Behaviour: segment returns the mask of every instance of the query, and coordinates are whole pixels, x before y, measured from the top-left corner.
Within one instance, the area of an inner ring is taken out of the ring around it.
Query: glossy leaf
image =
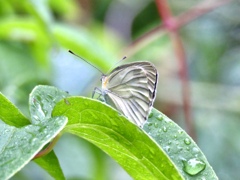
[[[198,179],[209,179],[214,180],[218,179],[216,175],[206,158],[197,145],[187,133],[183,130],[175,123],[165,115],[155,109],[153,109],[150,115],[148,120],[145,124],[143,128],[162,148],[168,155],[168,157],[172,160],[174,164],[185,179],[193,180]]]
[[[65,125],[68,120],[64,117],[56,117],[48,120],[48,121],[36,124],[28,125],[21,128],[18,128],[1,123],[0,126],[0,175],[1,179],[8,179],[17,172],[29,162],[43,147],[47,143],[58,134]]]
[[[57,89],[52,87],[42,86],[37,86],[33,91],[30,96],[30,111],[32,119],[31,120],[32,124],[21,127],[26,124],[26,119],[14,105],[10,102],[2,95],[0,96],[1,106],[0,105],[1,119],[5,122],[15,122],[16,126],[21,128],[13,127],[1,122],[0,127],[0,170],[0,178],[6,179],[12,176],[29,162],[42,148],[60,132],[67,122],[67,117],[57,117],[51,118],[51,112],[55,102],[68,95],[66,92]],[[51,152],[50,154],[39,159],[35,161],[46,170],[56,179],[64,179],[64,176],[54,152]],[[61,95],[57,96],[58,92]],[[17,121],[18,119],[22,121]]]
[[[108,154],[114,159],[135,179],[158,179],[183,179],[181,175],[177,171],[174,165],[165,153],[162,148],[157,145],[144,131],[121,115],[115,110],[105,104],[95,100],[81,97],[70,97],[58,103],[53,110],[53,116],[67,116],[69,121],[63,132],[69,132],[79,136],[91,142],[100,148]]]
[[[22,114],[19,110],[0,92],[0,119],[7,124],[10,125],[17,127],[19,127],[30,124],[29,120]]]

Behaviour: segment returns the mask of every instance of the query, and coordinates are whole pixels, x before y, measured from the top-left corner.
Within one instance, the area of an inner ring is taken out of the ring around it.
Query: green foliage
[[[41,103],[45,97],[43,88],[39,93],[39,98],[32,94],[29,107],[27,102],[29,94],[35,86],[40,84],[57,86],[74,94],[88,96],[92,88],[101,77],[94,77],[94,72],[77,70],[82,73],[77,75],[72,72],[72,76],[66,78],[69,82],[73,82],[71,88],[55,74],[57,69],[62,76],[66,75],[67,68],[66,64],[73,67],[70,60],[79,59],[66,52],[70,49],[105,72],[118,60],[127,55],[126,62],[141,60],[153,61],[159,72],[158,94],[155,103],[155,108],[162,111],[175,120],[184,128],[181,98],[181,85],[178,81],[179,63],[176,59],[172,46],[171,38],[163,31],[148,40],[147,44],[142,44],[138,50],[138,42],[131,47],[132,39],[140,40],[139,36],[148,34],[149,30],[159,25],[162,21],[158,14],[156,4],[151,1],[142,3],[104,0],[100,1],[93,0],[84,2],[73,0],[22,0],[21,2],[14,0],[1,0],[0,5],[0,78],[0,119],[7,124],[1,123],[0,127],[13,128],[19,131],[24,127],[35,126],[36,118],[41,118],[41,122],[48,123],[48,118],[52,118],[51,111],[44,107],[42,112],[34,106]],[[192,101],[193,119],[197,134],[197,142],[207,157],[220,179],[238,179],[239,164],[234,161],[240,157],[238,141],[239,133],[239,86],[240,82],[239,55],[239,19],[237,15],[239,11],[238,4],[235,2],[216,10],[181,28],[181,38],[184,45],[188,63]],[[201,176],[208,172],[210,177],[215,178],[209,165],[205,158],[189,137],[185,136],[185,132],[177,128],[174,123],[167,128],[168,119],[159,112],[153,111],[153,115],[145,125],[143,133],[147,133],[165,152],[176,168],[183,177],[191,178]],[[84,164],[85,168],[79,168],[80,175],[85,174],[80,179],[112,179],[116,172],[122,174],[121,169],[106,158],[104,153],[98,148],[77,136],[78,142],[84,142],[81,148],[88,152],[87,157],[76,152],[75,156],[86,162],[90,160],[89,164]],[[56,155],[52,152],[44,157],[34,160],[37,163],[56,179],[63,179]],[[191,7],[196,5],[197,1],[169,1],[174,15],[180,14]],[[184,172],[187,171],[194,175],[196,171],[188,166],[193,162],[199,162],[197,169],[206,168],[195,176],[190,176]],[[107,22],[109,18],[113,21],[124,14],[123,21],[115,21],[115,29],[111,29],[113,24]],[[38,107],[47,104],[54,107],[56,102],[67,94],[54,101],[50,99]],[[21,169],[32,158],[28,158],[18,164]],[[19,176],[28,176],[28,167],[18,174]],[[67,178],[75,178],[76,174],[68,172],[64,172]],[[63,167],[70,167],[69,162],[61,161]],[[166,119],[160,122],[155,119],[160,115]],[[0,147],[5,138],[0,134]],[[35,155],[40,150],[35,150],[31,156]],[[83,63],[80,58],[78,62],[82,67]],[[63,69],[59,69],[56,65],[62,65]],[[189,145],[183,144],[185,138]],[[80,83],[82,85],[81,89],[77,88]],[[47,109],[47,117],[43,115]],[[200,160],[195,159],[196,155]],[[205,166],[200,162],[204,161]],[[61,147],[58,152],[62,152]],[[11,103],[12,101],[18,108]],[[183,133],[179,134],[178,130]]]
[[[166,116],[160,112],[155,109],[153,109],[152,113],[143,128],[147,134],[151,136],[168,155],[168,156],[173,162],[176,167],[185,179],[200,179],[204,178],[215,180],[213,179],[218,179],[209,163],[204,155],[196,144],[186,132],[182,130],[179,126]]]
[[[62,130],[62,133],[72,133],[87,140],[97,146],[108,154],[114,159],[135,179],[165,179],[181,179],[186,178],[191,179],[208,177],[212,179],[217,179],[206,159],[197,146],[183,130],[169,119],[158,111],[154,110],[149,119],[144,126],[143,130],[128,120],[111,107],[101,102],[87,98],[81,97],[67,97],[68,93],[49,86],[39,86],[34,89],[30,95],[29,101],[31,120],[31,125],[25,125],[25,121],[14,122],[19,126],[24,126],[19,128],[2,123],[0,124],[1,140],[1,152],[0,157],[2,162],[0,175],[5,179],[10,177],[18,171],[32,159],[36,153]],[[51,153],[34,161],[47,171],[52,176],[56,179],[64,179],[62,172],[55,154]],[[5,112],[1,118],[5,123],[9,123],[9,119],[13,118],[11,115],[14,114],[14,118],[22,118],[24,117],[15,106],[8,101],[4,96],[0,97],[5,106],[1,106],[0,112]],[[196,161],[202,162],[197,164]]]
[[[1,161],[0,170],[0,177],[3,179],[8,179],[21,169],[50,141],[63,129],[67,122],[67,118],[63,117],[48,117],[43,115],[41,110],[39,106],[34,106],[39,110],[32,113],[32,117],[37,117],[38,121],[32,121],[32,124],[26,126],[26,120],[16,107],[12,104],[1,94],[1,104],[0,109],[2,122],[0,124],[0,163]],[[54,155],[50,153],[50,155],[46,157],[53,157],[45,160],[46,156],[39,164],[43,166],[46,162],[55,164],[50,169],[46,170],[57,179],[64,179],[59,165]],[[47,110],[51,112],[51,108],[49,105]],[[48,105],[45,100],[43,105]],[[8,124],[15,125],[15,123],[17,127],[8,125]],[[54,168],[54,174],[52,172]],[[30,99],[34,101],[34,99]]]

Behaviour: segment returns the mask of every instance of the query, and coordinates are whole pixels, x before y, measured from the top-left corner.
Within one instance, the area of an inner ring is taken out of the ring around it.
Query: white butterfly
[[[156,95],[156,90],[158,78],[158,74],[156,68],[149,62],[135,62],[119,66],[111,71],[108,75],[103,75],[101,80],[102,82],[102,89],[95,88],[94,91],[98,90],[99,92],[104,98],[106,102],[114,107],[133,122],[140,126],[142,126],[145,121],[148,117],[149,113],[150,112]]]
[[[92,97],[94,97],[95,92],[96,92],[103,96],[104,100],[109,104],[119,111],[124,115],[130,120],[140,126],[142,126],[146,119],[147,119],[152,107],[156,94],[156,90],[158,78],[158,74],[156,69],[152,63],[148,62],[135,62],[119,66],[114,69],[107,75],[103,75],[101,79],[102,83],[102,89],[96,88],[94,89]],[[91,65],[89,62],[80,57],[82,59],[86,62]],[[75,55],[72,51],[68,51],[71,53]],[[100,71],[99,69],[92,65],[94,67]]]

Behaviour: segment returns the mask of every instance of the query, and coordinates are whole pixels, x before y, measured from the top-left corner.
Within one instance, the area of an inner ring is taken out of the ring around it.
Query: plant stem
[[[144,34],[136,40],[130,44],[127,48],[123,50],[124,54],[125,54],[129,57],[143,47],[152,42],[152,39],[155,39],[160,37],[166,33],[165,30],[167,29],[166,26],[167,25],[169,29],[170,27],[169,23],[170,24],[172,25],[171,29],[178,29],[196,19],[219,7],[225,4],[230,2],[232,0],[220,0],[222,1],[217,0],[212,2],[213,3],[209,3],[209,0],[205,0],[204,2],[199,4],[185,12],[178,16],[169,18],[170,20],[156,27]],[[168,17],[170,13],[165,12],[163,17]],[[158,6],[161,7],[161,6],[162,5]]]
[[[189,89],[188,71],[185,51],[180,37],[178,32],[178,28],[177,26],[178,24],[174,17],[173,17],[167,1],[168,0],[156,0],[156,4],[158,9],[159,14],[162,18],[162,20],[166,30],[169,34],[172,40],[176,56],[178,58],[179,64],[179,74],[182,84],[182,90],[183,108],[185,119],[186,130],[190,136],[194,139],[196,139],[196,136],[194,126],[192,120],[191,109]]]
[[[33,159],[34,159],[47,155],[51,150],[52,152],[52,150],[57,142],[61,136],[60,133],[49,143],[49,144],[46,148],[35,155]]]

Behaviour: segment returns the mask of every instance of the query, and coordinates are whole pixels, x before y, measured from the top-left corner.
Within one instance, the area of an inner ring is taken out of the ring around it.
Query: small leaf
[[[81,97],[71,97],[57,103],[53,111],[53,116],[64,116],[68,117],[68,123],[64,130],[65,131],[79,136],[91,142],[100,148],[112,157],[135,179],[183,179],[181,175],[177,171],[174,165],[162,149],[141,129],[121,115],[115,110],[105,104],[95,100]],[[68,103],[64,102],[67,100]]]
[[[184,131],[175,123],[165,115],[155,109],[152,110],[152,115],[145,124],[143,128],[164,150],[168,155],[174,163],[178,170],[182,175],[186,179],[192,180],[199,179],[209,179],[214,180],[218,179],[215,173],[204,155],[196,144],[188,134]]]
[[[45,156],[44,156],[40,158],[35,159],[34,162],[35,162],[44,169],[53,177],[56,179],[60,180],[64,180],[65,178],[61,169],[60,167],[59,169],[60,165],[59,162],[54,152],[55,151],[51,151],[50,153]]]
[[[7,124],[10,125],[17,127],[22,127],[22,126],[30,124],[29,120],[11,103],[0,91],[0,120],[1,120]]]

